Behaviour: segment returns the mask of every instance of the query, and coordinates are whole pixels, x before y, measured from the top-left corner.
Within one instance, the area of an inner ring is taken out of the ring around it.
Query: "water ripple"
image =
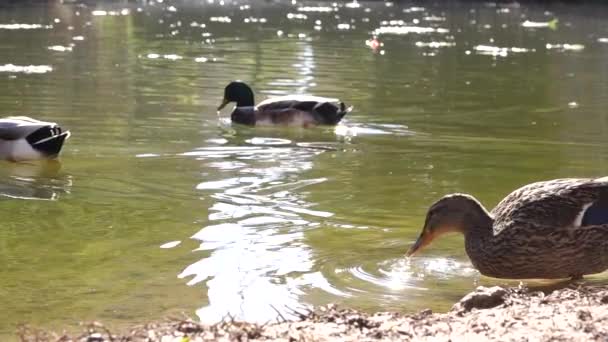
[[[413,291],[425,291],[437,284],[429,284],[428,280],[433,279],[434,282],[441,281],[447,281],[456,277],[475,277],[478,273],[471,267],[470,263],[447,258],[430,258],[420,257],[409,259],[401,257],[396,259],[383,260],[376,263],[372,262],[365,264],[336,269],[335,273],[340,274],[342,284],[352,292],[366,293],[371,296],[383,297],[388,293],[392,293],[398,296],[414,296]],[[348,278],[345,274],[349,274],[352,278]]]
[[[61,165],[58,161],[46,161],[34,163],[7,163],[2,172],[0,183],[0,196],[13,199],[34,200],[58,200],[64,194],[70,193],[73,181],[71,175],[65,175],[60,173]]]
[[[303,288],[313,286],[334,294],[341,294],[340,290],[333,287],[321,273],[312,271],[314,263],[310,247],[306,245],[304,232],[317,226],[316,221],[331,217],[333,213],[314,209],[314,204],[308,203],[297,189],[325,182],[326,178],[302,178],[301,173],[312,168],[313,158],[324,150],[301,147],[284,138],[255,137],[244,140],[249,146],[214,146],[197,149],[183,154],[206,162],[205,167],[221,169],[222,179],[205,180],[197,185],[195,189],[207,193],[207,197],[213,201],[208,210],[209,225],[203,227],[190,238],[201,243],[196,251],[205,251],[209,255],[188,266],[179,274],[179,278],[189,278],[187,284],[191,286],[206,282],[209,304],[199,309],[197,313],[201,320],[208,322],[218,321],[227,316],[245,320],[263,322],[274,320],[279,316],[290,317],[291,310],[304,307],[299,297],[304,293]]]
[[[23,24],[15,23],[13,24],[0,24],[0,29],[11,30],[23,30],[42,29],[50,29],[54,27],[52,25],[30,24]]]
[[[10,64],[6,64],[4,65],[0,65],[0,72],[14,73],[37,74],[42,74],[50,72],[54,69],[50,66],[46,65],[25,65],[25,66]]]

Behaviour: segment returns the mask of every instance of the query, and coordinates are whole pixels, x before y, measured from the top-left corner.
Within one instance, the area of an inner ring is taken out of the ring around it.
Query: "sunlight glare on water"
[[[608,6],[604,4],[525,4],[469,2],[425,2],[423,7],[401,2],[364,1],[327,3],[310,2],[164,0],[160,1],[119,1],[13,2],[3,5],[0,17],[0,74],[2,115],[26,115],[57,122],[73,133],[56,163],[0,165],[0,192],[4,222],[0,235],[0,304],[0,338],[11,334],[19,321],[54,328],[94,319],[118,327],[184,312],[208,322],[231,318],[261,322],[291,317],[296,310],[331,302],[366,310],[444,310],[477,285],[518,284],[480,276],[465,255],[462,236],[444,236],[412,259],[403,256],[418,235],[428,206],[447,192],[471,193],[490,208],[515,187],[545,178],[603,176],[608,168],[608,151],[606,146],[608,91],[606,75]],[[231,104],[217,113],[227,83],[238,79],[250,84],[257,102],[283,95],[314,95],[340,99],[354,109],[334,128],[241,127],[230,122]],[[605,282],[605,275],[597,275],[592,281]]]

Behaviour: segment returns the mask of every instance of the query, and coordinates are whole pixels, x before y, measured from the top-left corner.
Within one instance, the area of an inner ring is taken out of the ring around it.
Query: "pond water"
[[[20,321],[54,328],[94,319],[119,327],[182,313],[210,322],[227,317],[266,322],[313,305],[335,302],[365,310],[446,310],[464,294],[480,284],[518,284],[480,276],[465,255],[462,236],[443,237],[418,256],[407,261],[403,254],[418,235],[428,206],[445,193],[471,192],[490,208],[514,188],[533,181],[568,176],[605,176],[608,172],[608,5],[527,5],[448,1],[422,5],[408,2],[159,1],[11,2],[0,6],[0,115],[28,115],[58,122],[73,133],[57,163],[0,164],[0,200],[4,222],[0,231],[0,335],[9,335]],[[227,122],[228,112],[216,113],[226,83],[239,78],[253,86],[257,100],[284,94],[313,94],[340,98],[355,108],[337,128],[302,129],[238,127]],[[600,274],[587,281],[602,282],[608,278]]]

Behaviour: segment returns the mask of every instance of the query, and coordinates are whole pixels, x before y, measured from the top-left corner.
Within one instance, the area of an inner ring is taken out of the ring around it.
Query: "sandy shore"
[[[481,287],[461,299],[448,313],[432,313],[429,309],[415,314],[384,313],[368,314],[353,310],[327,306],[303,315],[300,321],[259,325],[236,322],[230,322],[209,326],[201,325],[191,321],[172,321],[152,323],[119,333],[110,332],[99,324],[92,324],[79,336],[62,335],[21,326],[18,335],[22,341],[72,341],[85,342],[119,341],[182,342],[209,341],[255,341],[259,340],[298,341],[449,341],[608,341],[608,287],[588,287],[559,289],[548,293],[530,291],[523,288],[507,289],[499,287],[486,288]]]

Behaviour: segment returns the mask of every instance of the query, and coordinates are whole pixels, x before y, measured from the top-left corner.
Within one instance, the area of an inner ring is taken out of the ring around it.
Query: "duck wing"
[[[608,225],[608,177],[596,179],[558,179],[549,181],[533,183],[525,186],[514,191],[502,200],[491,212],[494,217],[494,234],[498,234],[509,227],[523,226],[528,227],[543,227],[555,230],[567,230],[588,225]]]
[[[295,108],[301,110],[311,111],[320,103],[330,103],[339,104],[340,100],[332,98],[304,95],[290,95],[286,96],[281,96],[267,99],[261,102],[256,106],[258,110],[280,109]]]
[[[256,108],[260,112],[282,111],[284,113],[289,113],[293,110],[309,113],[317,123],[323,124],[334,125],[338,123],[344,116],[349,111],[344,104],[339,99],[302,95],[292,95],[268,99],[258,104]]]
[[[15,140],[24,138],[41,128],[47,127],[52,128],[57,126],[55,123],[36,120],[25,116],[19,116],[15,117],[0,118],[0,139],[9,140]]]
[[[264,104],[256,106],[258,111],[277,111],[289,109],[295,109],[303,111],[312,112],[317,104],[316,102],[303,102],[291,100],[287,100],[283,101],[277,101]]]

